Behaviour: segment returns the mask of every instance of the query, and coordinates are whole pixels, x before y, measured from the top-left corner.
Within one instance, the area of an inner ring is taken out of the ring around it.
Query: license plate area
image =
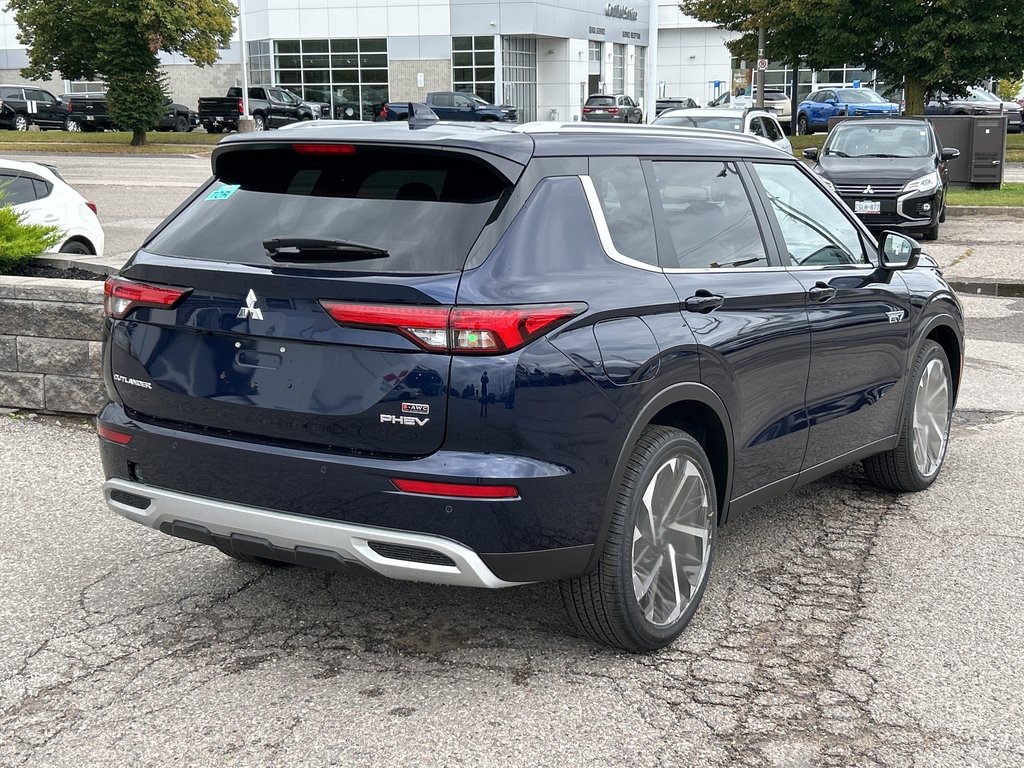
[[[873,200],[855,200],[854,210],[856,214],[877,214],[881,213],[881,201]]]

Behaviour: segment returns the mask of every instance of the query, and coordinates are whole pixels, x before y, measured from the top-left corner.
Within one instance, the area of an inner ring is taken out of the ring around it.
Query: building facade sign
[[[609,17],[622,19],[635,22],[638,18],[638,11],[634,8],[629,7],[618,4],[608,3],[605,9],[605,15]]]

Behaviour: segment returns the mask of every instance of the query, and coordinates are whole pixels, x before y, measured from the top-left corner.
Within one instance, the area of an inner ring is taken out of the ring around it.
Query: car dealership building
[[[521,120],[578,120],[582,103],[590,93],[625,93],[645,103],[653,70],[653,92],[658,96],[688,96],[703,103],[731,87],[734,63],[725,44],[733,34],[684,16],[675,2],[584,0],[240,0],[245,13],[239,25],[244,34],[249,83],[285,86],[307,99],[332,103],[336,113],[371,118],[385,101],[423,100],[427,92],[445,90],[474,91],[486,100],[516,105]],[[220,95],[240,81],[242,47],[237,31],[234,42],[214,67],[199,69],[180,56],[164,56],[169,93],[179,102],[194,105],[199,96]],[[0,12],[0,82],[23,82],[17,70],[28,62],[11,12]],[[55,80],[48,85],[56,94],[95,89],[102,85]],[[807,71],[801,91],[832,81]],[[789,73],[773,69],[768,80],[782,83]]]

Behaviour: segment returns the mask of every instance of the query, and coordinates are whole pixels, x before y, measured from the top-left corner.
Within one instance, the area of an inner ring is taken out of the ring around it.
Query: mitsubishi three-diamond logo
[[[875,194],[874,193],[874,191],[871,185],[869,185],[863,190],[862,194],[869,195]]]
[[[240,319],[263,320],[262,310],[256,306],[257,297],[251,288],[246,297],[246,306],[240,308],[236,317]]]

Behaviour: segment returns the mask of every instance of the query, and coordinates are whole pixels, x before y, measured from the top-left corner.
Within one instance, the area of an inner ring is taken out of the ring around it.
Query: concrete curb
[[[946,215],[949,217],[960,217],[975,216],[1001,218],[1024,218],[1024,206],[973,206],[951,205],[946,207]]]
[[[982,278],[962,280],[951,279],[947,278],[950,285],[960,296],[977,296],[1019,298],[1024,297],[1024,280],[1017,280]]]

